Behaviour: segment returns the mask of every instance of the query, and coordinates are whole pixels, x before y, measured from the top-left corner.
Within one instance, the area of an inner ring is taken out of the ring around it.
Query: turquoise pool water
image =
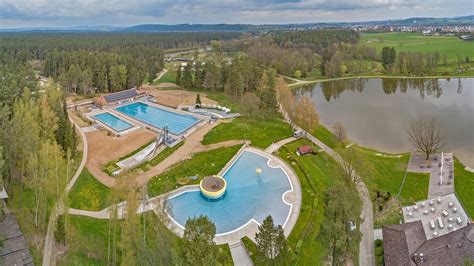
[[[136,102],[134,103],[116,108],[116,110],[128,116],[151,126],[162,129],[166,126],[168,126],[170,132],[176,135],[181,134],[191,127],[196,124],[200,120],[192,116],[170,111],[140,102]]]
[[[105,124],[117,132],[120,132],[133,127],[132,126],[132,125],[119,118],[118,117],[107,112],[106,112],[104,113],[103,113],[92,116],[94,120],[95,119]]]
[[[240,156],[224,175],[227,182],[227,191],[224,197],[218,201],[209,201],[202,197],[199,191],[186,192],[170,199],[171,212],[170,215],[179,225],[184,226],[188,218],[193,216],[206,215],[214,222],[218,234],[225,233],[236,229],[246,224],[249,220],[253,219],[261,224],[266,216],[272,215],[275,224],[284,225],[289,214],[290,210],[290,206],[283,202],[282,197],[285,192],[292,189],[286,174],[281,168],[272,168],[267,165],[268,158],[262,155],[246,150]],[[256,168],[261,168],[262,172],[259,178],[256,172]]]

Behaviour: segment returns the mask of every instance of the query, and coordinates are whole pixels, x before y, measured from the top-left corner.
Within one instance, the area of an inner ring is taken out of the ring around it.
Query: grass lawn
[[[408,153],[404,154],[399,158],[395,157],[391,157],[377,156],[377,151],[371,149],[355,146],[354,146],[361,156],[365,158],[373,167],[374,172],[371,177],[363,177],[366,185],[371,192],[378,190],[389,192],[394,196],[397,194],[402,183],[405,172],[410,156]]]
[[[324,126],[320,125],[315,131],[312,135],[314,136],[325,144],[332,149],[336,148],[338,141],[335,135],[328,129]]]
[[[402,201],[407,200],[410,202],[417,201],[426,200],[427,198],[429,186],[430,174],[428,173],[419,173],[407,172],[407,174],[405,182],[401,192],[400,197]]]
[[[472,219],[474,215],[474,173],[468,171],[464,169],[465,167],[455,158],[454,167],[454,179],[455,191],[465,210]]]
[[[67,227],[68,247],[67,252],[58,258],[58,265],[107,265],[108,233],[108,220],[104,220],[81,216],[69,215]]]
[[[458,53],[462,56],[463,60],[467,56],[474,58],[474,42],[465,41],[461,40],[454,36],[450,37],[446,36],[424,36],[420,33],[401,33],[398,32],[394,33],[361,33],[361,44],[367,44],[376,47],[378,51],[381,51],[384,46],[395,47],[397,53],[410,51],[417,52],[438,52],[441,54],[447,54],[448,63],[456,63]]]
[[[176,74],[172,71],[168,70],[159,80],[153,82],[153,84],[168,83],[176,83]]]
[[[72,189],[68,194],[70,207],[78,209],[94,211],[98,211],[103,209],[109,206],[108,201],[111,193],[110,189],[95,179],[89,171],[85,167]]]
[[[251,141],[251,145],[260,148],[265,148],[281,139],[291,136],[292,131],[289,125],[282,120],[276,119],[270,119],[266,120],[246,117],[240,117],[235,119],[230,123],[224,123],[219,125],[205,135],[202,143],[205,145],[215,143],[231,140],[238,140],[247,139]]]
[[[179,163],[169,169],[165,172],[151,179],[147,190],[152,197],[176,188],[184,184],[178,184],[178,181],[190,176],[197,175],[201,178],[210,175],[217,174],[236,153],[241,148],[241,144],[236,146],[221,148],[205,152],[195,154],[192,158]],[[199,179],[192,182],[194,183],[198,183]]]
[[[279,156],[292,165],[300,180],[302,192],[302,204],[297,222],[288,238],[289,243],[294,255],[289,263],[300,265],[310,265],[316,262],[323,264],[328,252],[328,246],[326,241],[320,237],[320,227],[325,222],[323,192],[330,187],[343,183],[342,179],[337,173],[339,165],[327,154],[323,152],[316,155],[297,156],[295,152],[298,146],[310,144],[305,139],[301,139],[292,143],[285,145],[279,152]]]

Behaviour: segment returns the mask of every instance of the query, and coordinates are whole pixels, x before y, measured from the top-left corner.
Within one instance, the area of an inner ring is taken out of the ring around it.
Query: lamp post
[[[256,168],[256,172],[259,178],[260,178],[260,173],[261,175],[262,169],[258,167]]]

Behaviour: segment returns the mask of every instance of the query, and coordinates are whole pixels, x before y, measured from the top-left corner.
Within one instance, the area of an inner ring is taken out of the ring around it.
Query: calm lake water
[[[371,79],[356,79],[318,83],[313,87],[296,89],[295,93],[299,96],[307,95],[312,99],[320,116],[321,123],[330,128],[335,122],[340,121],[346,126],[349,138],[358,144],[391,153],[409,152],[412,148],[407,136],[407,129],[411,121],[423,117],[433,117],[437,119],[446,137],[445,151],[453,152],[466,166],[474,167],[474,78],[436,79],[387,79],[373,78]]]

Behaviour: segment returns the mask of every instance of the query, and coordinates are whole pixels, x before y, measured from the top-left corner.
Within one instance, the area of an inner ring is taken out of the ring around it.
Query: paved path
[[[291,137],[290,137],[279,141],[275,143],[273,143],[268,147],[264,150],[268,153],[272,153],[278,150],[279,150],[280,147],[285,145],[298,139],[297,138]]]
[[[162,77],[169,71],[165,68],[163,68],[158,75],[153,81],[158,81]]]
[[[229,245],[233,261],[235,266],[251,266],[254,264],[253,263],[246,250],[242,242],[240,240],[239,242],[232,244]]]
[[[43,258],[42,265],[47,266],[55,264],[54,257],[52,262],[52,248],[54,244],[54,229],[57,217],[62,208],[56,203],[52,210],[51,216],[50,216],[47,229],[43,254]],[[65,193],[69,192],[77,180],[81,173],[86,163],[88,154],[88,146],[87,139],[77,123],[72,119],[70,119],[71,123],[75,126],[77,132],[79,132],[83,145],[83,153],[82,160],[76,172],[73,177],[69,182],[65,189]]]
[[[366,186],[362,181],[356,184],[359,195],[362,201],[362,209],[361,216],[362,222],[360,226],[360,230],[362,234],[362,238],[360,243],[359,252],[359,265],[370,266],[375,265],[375,259],[373,235],[373,215],[372,204],[369,192]],[[328,153],[334,160],[340,164],[344,161],[340,156],[324,143],[313,136],[307,132],[307,138]],[[290,125],[293,125],[285,113],[283,115]],[[305,132],[304,130],[295,125],[294,124],[294,128],[303,132]],[[362,178],[358,178],[357,173],[354,172],[353,174],[359,181]]]

